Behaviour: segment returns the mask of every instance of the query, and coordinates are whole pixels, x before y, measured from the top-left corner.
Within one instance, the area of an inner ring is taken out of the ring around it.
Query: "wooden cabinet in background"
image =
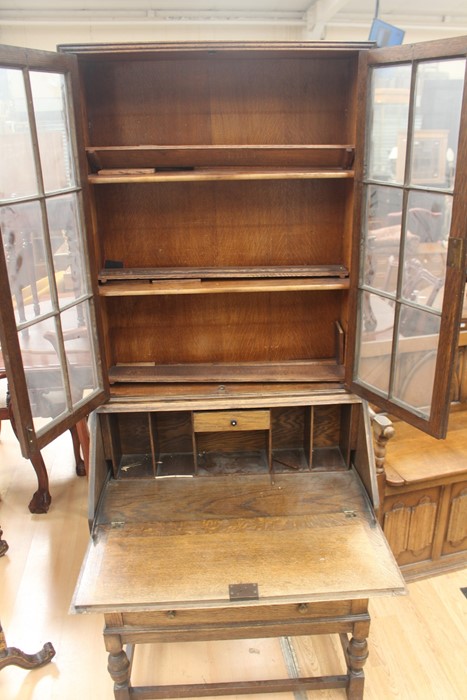
[[[465,448],[467,444],[467,424],[465,411],[454,411],[450,418],[450,427],[446,441],[436,441],[401,422],[394,423],[395,435],[388,444],[380,521],[386,537],[406,580],[438,573],[464,566],[467,562],[467,465],[465,459]]]

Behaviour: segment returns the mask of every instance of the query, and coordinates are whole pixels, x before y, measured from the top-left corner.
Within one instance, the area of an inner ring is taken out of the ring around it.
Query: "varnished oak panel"
[[[328,144],[353,142],[353,124],[347,116],[347,108],[354,85],[357,55],[333,58],[314,56],[311,60],[304,57],[276,56],[276,60],[261,56],[227,54],[228,60],[223,60],[222,53],[206,53],[184,57],[180,54],[167,60],[157,55],[157,71],[152,60],[95,60],[84,68],[84,85],[90,128],[90,144],[97,146],[156,144],[161,145],[246,144]]]
[[[268,475],[193,479],[185,478],[131,482],[133,497],[127,489],[130,483],[113,483],[104,501],[103,516],[111,525],[99,525],[90,544],[74,600],[77,611],[150,610],[190,607],[217,607],[229,601],[229,585],[242,582],[258,583],[260,603],[339,600],[402,592],[404,585],[379,527],[375,522],[353,473],[276,475],[272,484]],[[354,510],[354,517],[348,517],[344,510]]]
[[[113,356],[110,364],[151,362],[156,364],[203,363],[280,362],[294,360],[335,359],[335,342],[334,325],[329,321],[340,318],[340,303],[342,291],[336,291],[232,294],[105,298],[105,306],[109,322],[109,338]]]
[[[395,436],[388,445],[385,494],[381,515],[385,535],[407,580],[461,567],[467,562],[466,498],[467,470],[464,457],[467,431],[465,411],[453,411],[450,416],[450,428],[446,440],[438,441],[403,423],[395,422]]]
[[[343,232],[346,228],[345,206],[352,193],[352,182],[347,180],[279,181],[162,183],[157,186],[150,183],[110,185],[99,188],[95,195],[97,223],[102,254],[102,265],[105,259],[122,261],[125,268],[164,267],[214,267],[328,265],[343,265],[350,269],[350,260],[346,258]]]
[[[142,382],[151,382],[160,384],[209,382],[217,384],[227,382],[292,382],[310,381],[311,382],[336,381],[343,378],[343,367],[332,360],[268,362],[198,363],[199,364],[181,363],[166,365],[155,364],[154,362],[121,364],[109,368],[109,378],[111,382],[120,382],[138,384]]]
[[[292,384],[286,382],[268,383],[257,382],[231,383],[222,381],[221,383],[167,384],[140,383],[137,387],[131,384],[116,384],[111,387],[112,393],[110,401],[99,408],[99,412],[119,412],[162,409],[171,410],[183,410],[188,401],[193,408],[206,409],[206,399],[217,408],[231,408],[234,404],[238,406],[264,406],[266,396],[269,406],[353,403],[361,401],[358,397],[345,391],[340,383],[332,382],[299,382]]]
[[[324,145],[308,144],[296,145],[288,141],[287,145],[260,145],[256,146],[239,144],[229,146],[217,145],[152,146],[148,145],[128,146],[122,145],[102,147],[88,147],[86,151],[90,167],[100,175],[125,175],[125,170],[134,170],[134,175],[138,175],[138,169],[152,169],[162,175],[164,169],[191,168],[235,168],[247,168],[244,175],[252,168],[260,173],[263,168],[266,176],[270,168],[275,168],[278,175],[281,170],[286,173],[293,173],[295,169],[312,173],[316,169],[315,176],[322,172],[337,175],[336,169],[350,170],[354,156],[354,147],[350,144]],[[100,178],[91,176],[90,181],[98,182]],[[141,172],[140,175],[149,174]]]

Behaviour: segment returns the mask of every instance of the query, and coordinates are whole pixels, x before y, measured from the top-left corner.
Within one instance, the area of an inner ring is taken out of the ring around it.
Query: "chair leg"
[[[29,505],[30,512],[36,514],[42,514],[47,513],[51,502],[51,497],[49,489],[49,481],[46,467],[40,451],[38,451],[29,458],[36,473],[38,481],[38,490],[34,493]],[[10,422],[15,435],[18,438],[14,417],[10,407]]]
[[[84,461],[81,455],[81,448],[78,430],[75,424],[70,429],[73,445],[76,467],[76,474],[79,476],[86,476],[86,470]]]
[[[49,490],[49,481],[45,463],[39,450],[35,455],[30,456],[30,460],[36,473],[38,481],[38,489],[34,494],[29,504],[29,509],[31,513],[40,514],[47,513],[52,499]]]

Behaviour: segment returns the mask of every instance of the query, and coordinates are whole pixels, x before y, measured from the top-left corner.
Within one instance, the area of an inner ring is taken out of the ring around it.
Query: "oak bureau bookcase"
[[[445,435],[465,273],[467,135],[465,81],[467,39],[376,50],[366,43],[178,43],[62,46],[56,54],[5,47],[1,48],[0,91],[2,162],[0,185],[2,344],[23,455],[35,455],[52,439],[88,414],[91,439],[89,506],[91,538],[73,601],[74,612],[103,613],[106,621],[104,635],[116,700],[344,687],[349,698],[362,698],[371,597],[404,592],[404,583],[376,519],[378,492],[367,400],[439,438]],[[340,633],[346,670],[332,676],[233,683],[133,687],[130,678],[133,646],[138,643]],[[30,509],[45,512],[51,503],[46,475],[42,474]]]

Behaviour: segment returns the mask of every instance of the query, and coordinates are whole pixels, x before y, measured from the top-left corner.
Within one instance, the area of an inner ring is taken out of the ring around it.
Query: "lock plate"
[[[239,584],[229,584],[229,597],[231,601],[258,600],[259,596],[257,583],[243,583]]]

